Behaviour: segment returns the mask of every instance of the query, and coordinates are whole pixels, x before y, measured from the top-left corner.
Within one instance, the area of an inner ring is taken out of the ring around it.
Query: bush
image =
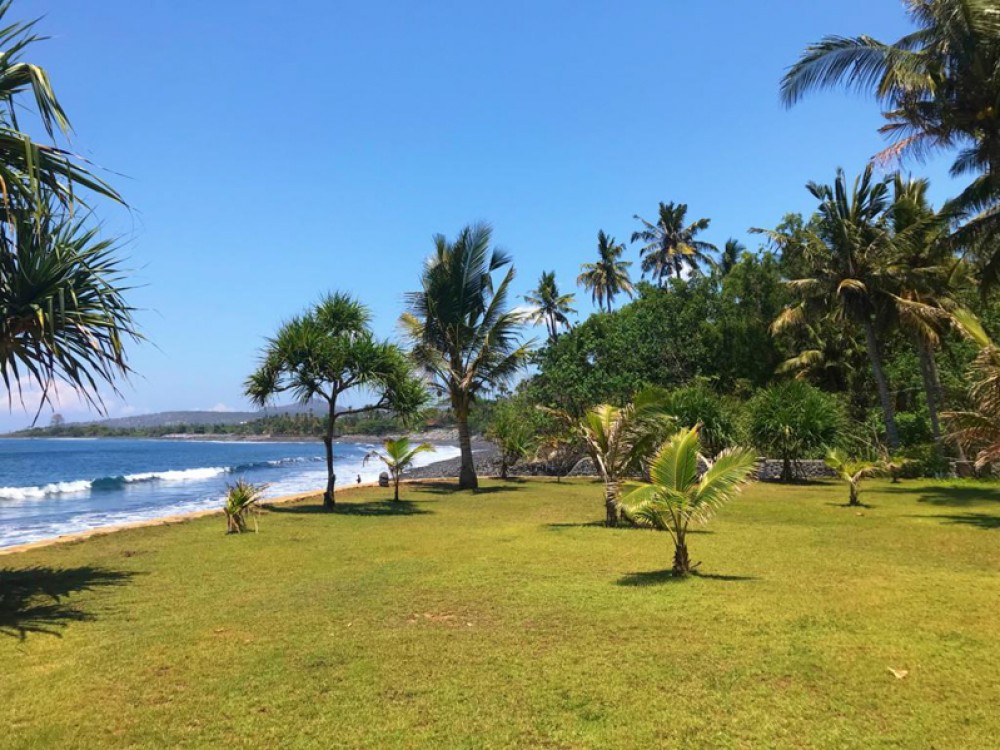
[[[824,453],[825,449],[836,444],[843,421],[842,411],[836,398],[803,381],[790,381],[769,387],[752,398],[748,405],[747,429],[749,439],[758,450],[773,458],[780,458],[783,462],[781,481],[790,481],[793,477],[793,466],[796,461]]]
[[[262,485],[255,485],[241,478],[233,484],[229,485],[225,501],[224,510],[227,522],[227,534],[241,533],[245,531],[247,526],[247,516],[256,513],[258,503],[266,487]],[[256,517],[254,521],[255,531],[257,531]]]
[[[735,442],[736,432],[735,407],[728,399],[717,394],[703,381],[696,381],[691,384],[671,391],[667,396],[667,412],[677,420],[677,428],[689,429],[701,422],[700,439],[704,450],[710,455],[714,455]]]

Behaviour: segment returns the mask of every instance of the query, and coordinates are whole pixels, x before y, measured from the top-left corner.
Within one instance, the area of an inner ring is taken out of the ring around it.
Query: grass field
[[[753,486],[690,542],[703,576],[676,582],[665,573],[673,556],[668,536],[648,531],[602,529],[602,494],[596,483],[488,483],[480,494],[458,493],[437,484],[405,488],[401,504],[388,503],[385,489],[344,493],[339,513],[321,513],[316,499],[263,515],[260,534],[225,538],[222,517],[146,528],[0,558],[3,600],[0,617],[0,748],[200,747],[346,748],[995,748],[1000,746],[1000,490],[988,484],[873,483],[861,511],[842,507],[847,492],[839,485]]]

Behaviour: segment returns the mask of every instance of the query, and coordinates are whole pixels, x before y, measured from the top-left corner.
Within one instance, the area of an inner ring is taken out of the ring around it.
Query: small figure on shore
[[[357,480],[356,480],[359,485],[362,483],[362,479],[360,473],[357,477]]]

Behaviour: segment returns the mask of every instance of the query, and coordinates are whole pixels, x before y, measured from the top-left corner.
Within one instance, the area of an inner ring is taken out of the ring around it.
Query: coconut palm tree
[[[643,275],[649,274],[660,287],[671,273],[679,280],[686,265],[693,273],[700,273],[700,265],[713,263],[710,253],[716,252],[717,248],[709,243],[695,239],[696,235],[710,226],[710,219],[702,218],[686,225],[688,205],[662,202],[658,204],[658,218],[654,224],[638,215],[632,217],[643,224],[643,229],[634,232],[630,241],[644,243],[640,249]]]
[[[633,263],[620,260],[625,249],[624,245],[616,242],[615,238],[607,235],[601,229],[598,233],[598,252],[599,258],[597,262],[582,264],[577,284],[592,292],[592,298],[599,308],[611,312],[614,298],[623,292],[631,298],[635,291],[631,282],[628,269]]]
[[[889,44],[866,36],[849,37],[829,36],[807,48],[781,81],[781,95],[787,106],[795,103],[811,91],[840,86],[873,93],[882,105],[887,122],[880,130],[894,142],[876,157],[885,160],[910,153],[919,158],[939,149],[959,149],[952,167],[952,174],[979,174],[951,206],[972,218],[957,234],[961,244],[996,234],[1000,224],[1000,106],[1000,19],[995,0],[906,0],[907,11],[918,29]],[[1000,254],[991,252],[986,259],[984,282],[995,283],[1000,276]]]
[[[617,526],[620,518],[619,498],[622,482],[632,473],[641,469],[644,461],[652,454],[673,419],[667,412],[666,394],[662,390],[649,388],[639,392],[632,402],[622,407],[604,404],[591,408],[577,424],[577,429],[604,485],[606,524],[609,528]]]
[[[819,202],[818,219],[793,237],[767,232],[781,248],[793,241],[802,244],[797,249],[806,265],[812,269],[812,276],[793,280],[788,283],[800,301],[785,308],[771,326],[774,333],[829,315],[835,323],[857,325],[863,331],[869,361],[882,408],[888,444],[895,451],[899,445],[893,403],[883,365],[879,333],[887,324],[889,311],[894,305],[886,288],[887,281],[883,273],[883,265],[893,254],[893,233],[886,214],[890,199],[887,180],[874,181],[871,164],[849,189],[843,170],[838,170],[834,186],[811,183],[806,187]]]
[[[401,323],[414,344],[413,358],[431,378],[433,386],[448,396],[458,428],[461,453],[460,489],[475,489],[479,486],[472,454],[468,419],[473,401],[484,392],[507,385],[529,360],[530,346],[520,341],[522,326],[521,316],[508,308],[509,287],[516,273],[506,252],[491,247],[492,229],[486,223],[466,226],[451,243],[442,235],[434,236],[435,252],[428,260],[421,276],[421,289],[406,296],[409,309],[401,318]],[[504,272],[498,284],[494,282],[493,273]]]
[[[416,457],[423,452],[432,452],[436,449],[427,442],[412,446],[407,436],[396,439],[386,438],[383,442],[384,454],[376,451],[368,452],[362,463],[367,464],[370,459],[376,458],[385,464],[393,481],[394,491],[393,501],[399,501],[399,485],[402,474],[411,467]]]
[[[381,410],[390,410],[403,417],[414,414],[426,401],[426,389],[422,381],[413,375],[406,355],[397,345],[375,339],[370,327],[370,313],[365,306],[348,294],[335,293],[326,296],[306,312],[284,323],[263,349],[260,366],[246,380],[245,393],[254,404],[263,407],[279,394],[289,393],[304,405],[318,399],[327,403],[326,428],[323,437],[326,458],[327,482],[323,497],[325,509],[330,510],[335,506],[334,439],[337,419],[343,416]],[[366,405],[345,407],[340,398],[353,391],[370,394],[372,398]]]
[[[571,306],[574,301],[574,294],[560,294],[555,278],[555,271],[542,272],[538,286],[523,298],[534,308],[527,319],[536,324],[545,323],[548,334],[548,340],[551,344],[557,339],[559,326],[570,328],[568,315],[577,313],[575,309]]]
[[[737,264],[742,256],[746,251],[746,246],[742,243],[735,239],[729,238],[720,252],[720,258],[712,264],[722,278],[727,276]]]
[[[866,478],[877,476],[885,472],[885,468],[881,463],[873,461],[857,459],[851,459],[842,449],[831,449],[827,454],[825,461],[826,465],[841,479],[849,485],[849,506],[860,506],[861,481]]]
[[[751,480],[757,461],[754,451],[738,448],[725,449],[713,462],[700,455],[699,429],[695,427],[679,431],[663,444],[647,465],[650,481],[633,484],[622,500],[626,514],[637,523],[669,532],[674,543],[673,574],[678,577],[688,576],[696,566],[692,566],[687,545],[690,524],[707,522],[715,511],[728,502]],[[699,472],[699,463],[706,467],[703,472]]]

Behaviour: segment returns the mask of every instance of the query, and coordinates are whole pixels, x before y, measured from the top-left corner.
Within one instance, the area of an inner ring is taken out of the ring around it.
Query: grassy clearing
[[[957,483],[873,483],[863,510],[846,509],[843,486],[754,486],[690,542],[693,559],[702,561],[702,577],[680,582],[668,578],[672,547],[667,536],[648,531],[603,529],[602,489],[593,483],[489,483],[476,497],[432,485],[404,489],[401,505],[386,502],[388,489],[345,493],[340,513],[320,513],[318,499],[264,514],[259,534],[225,537],[222,517],[136,530],[0,559],[4,578],[32,591],[64,594],[60,599],[10,595],[0,623],[0,747],[62,748],[135,747],[607,748],[612,747],[747,748],[995,748],[1000,728],[1000,489]],[[900,680],[888,668],[909,670]]]

